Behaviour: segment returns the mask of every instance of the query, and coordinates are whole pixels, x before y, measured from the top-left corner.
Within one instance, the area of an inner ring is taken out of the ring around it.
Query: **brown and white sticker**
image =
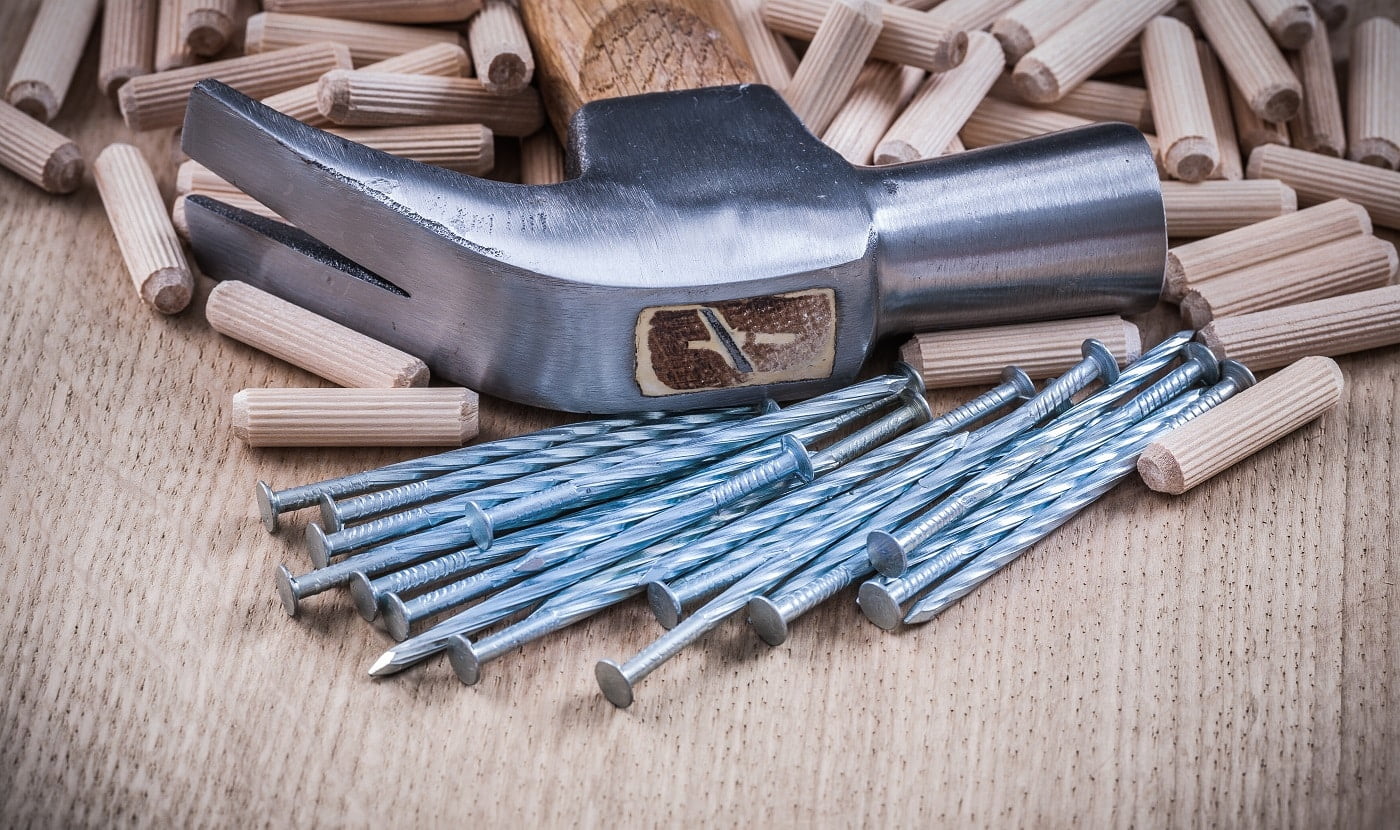
[[[654,396],[830,377],[834,365],[836,326],[835,298],[833,289],[825,288],[707,303],[649,307],[640,312],[636,327],[637,380],[643,395]]]

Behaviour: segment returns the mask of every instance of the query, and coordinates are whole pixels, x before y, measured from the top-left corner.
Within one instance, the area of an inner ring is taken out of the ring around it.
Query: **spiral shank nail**
[[[871,570],[868,561],[863,561],[860,547],[852,546],[853,552],[844,563],[834,564],[825,556],[809,565],[790,579],[788,584],[769,597],[784,619],[789,621],[805,613],[843,590],[863,573]]]

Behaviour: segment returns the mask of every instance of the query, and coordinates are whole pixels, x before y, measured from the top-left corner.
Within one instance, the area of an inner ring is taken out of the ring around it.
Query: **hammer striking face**
[[[183,139],[188,154],[294,223],[296,230],[197,196],[186,207],[192,242],[203,270],[218,278],[238,277],[421,357],[439,377],[520,402],[579,412],[698,408],[815,394],[849,382],[879,336],[916,330],[1143,311],[1158,300],[1166,248],[1164,212],[1152,153],[1138,131],[1125,125],[1101,125],[942,158],[880,168],[854,167],[808,132],[772,89],[755,84],[601,100],[582,107],[571,123],[568,182],[531,187],[484,180],[387,155],[304,125],[208,80],[190,98]]]

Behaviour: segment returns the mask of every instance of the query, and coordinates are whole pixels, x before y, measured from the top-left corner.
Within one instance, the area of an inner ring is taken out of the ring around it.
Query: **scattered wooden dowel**
[[[1137,469],[1144,483],[1156,492],[1182,494],[1322,415],[1340,401],[1346,384],[1337,363],[1326,357],[1308,356],[1208,411],[1148,446],[1138,458]]]
[[[1211,280],[1249,266],[1345,238],[1371,235],[1372,226],[1369,216],[1362,207],[1346,200],[1339,199],[1172,248],[1168,251],[1163,296],[1170,300],[1178,300],[1189,291]]]
[[[1232,114],[1229,89],[1223,72],[1208,43],[1197,39],[1196,45],[1219,154],[1219,162],[1209,178],[1237,181],[1243,178],[1243,163]]]
[[[155,34],[153,64],[155,71],[162,72],[189,66],[197,62],[197,57],[182,36],[183,17],[182,10],[182,0],[158,0],[157,20]]]
[[[366,66],[361,71],[432,75],[451,77],[463,76],[470,63],[466,52],[459,44],[437,43]],[[312,126],[323,127],[333,122],[321,115],[318,108],[319,79],[263,99],[263,104]]]
[[[1296,190],[1301,204],[1310,205],[1339,198],[1348,199],[1366,208],[1375,224],[1400,230],[1400,173],[1346,160],[1336,159],[1276,145],[1263,145],[1251,152],[1247,168],[1247,177],[1279,179]]]
[[[1052,110],[1032,107],[995,98],[984,98],[962,126],[959,135],[966,148],[973,149],[994,145],[1087,125],[1091,123],[1088,119]]]
[[[532,134],[544,124],[544,115],[538,93],[531,87],[511,96],[496,95],[487,91],[478,79],[370,72],[333,71],[325,74],[319,82],[318,99],[319,112],[334,123],[346,126],[404,126],[463,122],[482,123],[499,135],[523,137]]]
[[[365,22],[296,14],[261,12],[250,17],[246,24],[245,51],[251,54],[278,50],[312,43],[329,42],[344,44],[348,49],[354,66],[361,67],[436,43],[446,43],[462,46],[462,39],[458,32],[448,29]]]
[[[98,86],[101,91],[115,102],[118,88],[131,78],[153,72],[153,62],[157,5],[156,0],[106,0],[103,14],[99,52]]]
[[[85,168],[82,152],[74,142],[7,103],[0,102],[0,165],[50,193],[59,194],[72,193],[81,184]]]
[[[541,185],[555,184],[565,180],[564,157],[563,150],[551,129],[543,129],[521,140],[520,165],[520,180],[522,184]]]
[[[232,419],[235,436],[250,446],[326,447],[331,446],[367,447],[376,446],[460,446],[478,433],[478,395],[465,388],[426,387],[386,389],[291,388],[244,389],[233,396]]]
[[[922,69],[875,60],[867,62],[849,96],[822,136],[823,141],[853,164],[870,165],[875,147],[897,115],[912,98],[926,74]]]
[[[1023,0],[1001,14],[992,24],[991,32],[1002,45],[1008,65],[1013,65],[1045,39],[1080,14],[1092,4],[1095,0]]]
[[[475,123],[399,127],[357,128],[338,128],[327,130],[332,134],[396,156],[432,165],[475,175],[484,175],[494,167],[494,134],[489,127]]]
[[[797,65],[796,56],[787,41],[764,23],[761,10],[762,0],[728,0],[728,4],[740,35],[748,50],[760,82],[779,90],[786,88]]]
[[[426,386],[429,378],[428,368],[422,360],[245,283],[229,280],[217,284],[209,295],[205,311],[206,319],[214,330],[344,387],[377,388]]]
[[[10,104],[34,118],[46,123],[55,117],[62,105],[83,53],[83,48],[98,12],[99,0],[47,0],[41,4],[10,76],[5,95]]]
[[[1303,97],[1298,115],[1289,124],[1293,145],[1308,151],[1336,157],[1344,157],[1346,150],[1345,125],[1329,41],[1325,33],[1310,39],[1291,55],[1290,61],[1303,86]],[[1400,50],[1395,56],[1400,60]]]
[[[828,7],[816,32],[790,83],[782,92],[791,109],[813,133],[820,135],[828,126],[852,89],[882,27],[882,4],[873,0],[834,0]]]
[[[1091,77],[1099,79],[1117,79],[1121,76],[1131,77],[1141,73],[1141,60],[1140,39],[1134,38],[1130,43],[1118,52],[1106,63],[1095,72]]]
[[[408,24],[413,23],[445,23],[465,20],[482,7],[481,0],[263,0],[262,4],[264,11],[313,15],[362,21]]]
[[[876,165],[904,162],[936,156],[943,153],[1001,73],[1005,58],[996,39],[984,32],[971,32],[969,36],[969,53],[960,67],[929,77],[882,138],[874,154]]]
[[[141,299],[162,313],[174,314],[188,306],[193,290],[193,276],[159,193],[152,170],[138,149],[128,144],[114,143],[104,149],[93,163],[93,173],[107,216],[131,277]]]
[[[1246,0],[1191,0],[1202,29],[1233,83],[1237,86],[1251,109],[1261,120],[1283,122],[1295,116],[1301,103],[1301,85],[1274,41]]]
[[[1170,8],[1175,0],[1098,0],[1018,60],[1013,71],[1013,81],[1022,99],[1033,103],[1048,103],[1058,100],[1091,76],[1134,38],[1150,20]]]
[[[1277,368],[1309,355],[1336,356],[1400,343],[1400,287],[1394,285],[1215,320],[1200,330],[1198,337],[1219,357],[1237,360],[1256,370]]]
[[[896,0],[897,4],[925,10],[934,9],[942,20],[953,27],[970,33],[986,29],[992,25],[994,21],[1016,4],[1017,0],[909,0],[902,2]]]
[[[887,4],[883,9],[883,26],[871,52],[872,57],[894,63],[915,66],[931,72],[943,72],[962,63],[967,47],[966,32],[952,28],[933,12],[929,13]],[[762,10],[763,17],[768,26],[782,34],[804,40],[811,40],[832,0],[765,0]]]
[[[1086,338],[1101,340],[1123,366],[1141,355],[1141,338],[1137,326],[1117,316],[1100,316],[1087,318],[916,334],[901,347],[901,358],[917,370],[929,389],[990,384],[1000,378],[1005,367],[1015,365],[1034,380],[1059,375],[1083,359],[1082,344]]]
[[[1350,10],[1351,0],[1311,0],[1311,4],[1320,19],[1330,28],[1338,28],[1347,19]]]
[[[180,36],[195,54],[206,57],[214,56],[226,48],[238,25],[237,14],[238,0],[180,0],[181,10]]]
[[[1348,110],[1351,145],[1349,156],[1353,161],[1393,169],[1400,168],[1400,24],[1377,16],[1358,24],[1352,33]]]
[[[951,155],[957,153],[963,152],[967,149],[959,137],[955,136],[949,143],[943,152],[943,155]]]
[[[1242,155],[1247,157],[1257,147],[1267,144],[1290,146],[1291,141],[1285,124],[1262,120],[1254,112],[1236,85],[1227,79],[1227,85],[1230,94],[1231,108]]]
[[[188,243],[190,236],[190,231],[186,214],[186,203],[189,197],[198,195],[214,199],[249,213],[268,219],[290,225],[291,223],[271,209],[231,185],[226,186],[230,189],[208,190],[196,190],[177,195],[172,205],[170,219],[178,237]]]
[[[1312,6],[1305,0],[1249,0],[1260,19],[1266,26],[1278,45],[1286,49],[1296,50],[1314,38],[1314,34],[1322,28]],[[1325,30],[1321,33],[1325,38]]]
[[[1188,26],[1173,18],[1162,15],[1150,21],[1142,32],[1143,62],[1157,133],[1162,149],[1162,161],[1169,175],[1183,181],[1198,182],[1207,178],[1219,163],[1219,154],[1203,75],[1194,39]]]
[[[1350,237],[1244,267],[1201,283],[1185,294],[1180,301],[1181,316],[1194,328],[1200,328],[1214,319],[1382,287],[1389,283],[1397,268],[1397,253],[1393,244],[1368,236]]]
[[[217,79],[253,98],[262,98],[309,82],[332,70],[349,68],[350,58],[345,46],[331,43],[317,43],[156,73],[134,78],[119,90],[120,108],[128,128],[139,131],[177,126],[182,123],[190,92],[198,81],[208,78]]]
[[[1163,181],[1162,188],[1168,235],[1175,238],[1196,238],[1212,236],[1237,228],[1270,219],[1297,210],[1297,196],[1293,189],[1276,180],[1258,179],[1237,181],[1212,180],[1196,183]]]
[[[1087,80],[1056,102],[1039,106],[1092,121],[1119,121],[1133,125],[1146,132],[1151,132],[1154,128],[1150,101],[1146,89],[1118,83],[1094,80]],[[999,77],[989,93],[993,97],[1020,103],[1021,99],[1009,74],[1004,74]]]
[[[484,8],[472,18],[468,34],[469,45],[477,76],[488,91],[500,94],[514,94],[528,86],[532,80],[535,67],[533,54],[517,9],[509,0],[486,0]]]

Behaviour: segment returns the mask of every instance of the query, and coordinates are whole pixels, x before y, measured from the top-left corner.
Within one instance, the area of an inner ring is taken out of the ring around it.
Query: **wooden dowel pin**
[[[943,72],[962,63],[967,47],[966,31],[951,27],[938,16],[936,10],[928,13],[888,4],[883,9],[883,25],[870,56],[894,63],[915,66],[931,72]],[[811,40],[832,0],[764,0],[763,18],[773,30],[799,39]]]
[[[882,138],[874,154],[875,164],[899,163],[937,156],[943,153],[1000,75],[1004,62],[1004,56],[996,39],[983,32],[971,32],[967,57],[959,67],[929,77]]]
[[[1325,34],[1309,40],[1291,55],[1290,62],[1302,84],[1303,96],[1298,115],[1289,123],[1293,145],[1308,151],[1336,157],[1344,156],[1346,151],[1345,125],[1329,41]],[[1395,57],[1400,60],[1400,50]]]
[[[1135,37],[1149,21],[1172,6],[1175,0],[1097,0],[1017,61],[1013,73],[1013,81],[1023,100],[1035,103],[1048,103],[1058,100],[1092,75]]]
[[[1311,4],[1319,18],[1328,28],[1335,29],[1341,26],[1350,14],[1351,0],[1311,0]],[[1324,35],[1324,31],[1318,33]]]
[[[0,165],[50,193],[59,194],[71,193],[80,186],[85,168],[82,152],[74,142],[7,103],[0,102]]]
[[[98,84],[100,90],[115,102],[118,89],[130,78],[153,72],[153,64],[157,0],[106,0],[103,13],[99,53]]]
[[[1008,64],[1012,65],[1052,34],[1080,14],[1092,4],[1095,0],[1024,0],[1004,12],[992,23],[991,32],[999,41],[1005,53]]]
[[[312,43],[331,42],[343,44],[348,48],[354,66],[361,67],[436,43],[446,43],[461,46],[462,40],[458,32],[444,28],[417,27],[272,12],[263,12],[251,16],[246,23],[245,49],[249,54],[273,51]]]
[[[1171,177],[1184,181],[1198,182],[1207,178],[1218,165],[1220,156],[1204,79],[1195,42],[1190,29],[1175,18],[1160,16],[1147,23],[1142,35],[1143,64],[1153,111],[1153,118],[1162,150],[1162,163]]]
[[[1198,337],[1219,357],[1237,360],[1258,371],[1282,366],[1308,355],[1336,356],[1371,349],[1400,344],[1400,286],[1388,286],[1370,290],[1215,320],[1200,330]]]
[[[1295,50],[1314,39],[1314,35],[1322,29],[1312,5],[1306,0],[1249,0],[1259,18],[1263,22],[1278,45],[1284,49]],[[1321,31],[1322,37],[1326,35],[1325,31]]]
[[[1150,132],[1154,129],[1150,98],[1144,88],[1106,81],[1086,80],[1059,100],[1039,107],[1093,121],[1121,121],[1137,127],[1145,132]],[[1003,74],[997,80],[988,94],[993,97],[1016,103],[1024,103],[1015,88],[1011,75]]]
[[[180,0],[182,11],[180,29],[180,36],[195,54],[206,57],[217,55],[228,45],[238,25],[237,0]]]
[[[1295,189],[1301,204],[1309,205],[1340,198],[1350,200],[1365,207],[1375,224],[1400,230],[1400,172],[1385,170],[1355,162],[1327,157],[1292,148],[1265,144],[1251,153],[1247,167],[1247,177],[1279,179]]]
[[[157,0],[158,6],[154,46],[153,66],[158,73],[189,66],[197,62],[197,58],[184,38],[182,30],[183,26],[182,0]]]
[[[1352,33],[1348,110],[1351,145],[1348,157],[1354,161],[1395,170],[1400,167],[1400,26],[1390,19],[1375,17],[1358,24]]]
[[[141,299],[162,313],[173,314],[183,310],[189,303],[193,290],[193,276],[168,215],[151,169],[137,148],[127,144],[110,144],[99,154],[93,165],[93,173],[107,215],[131,278]]]
[[[466,388],[394,388],[390,389],[266,388],[244,389],[233,396],[232,418],[235,435],[250,446],[330,447],[413,446],[461,446],[478,432],[478,395]]]
[[[334,123],[347,126],[404,126],[463,122],[482,123],[499,135],[520,137],[532,134],[544,124],[544,114],[538,93],[530,87],[514,95],[506,96],[489,93],[478,79],[341,70],[325,73],[319,82],[318,97],[319,112]]]
[[[1195,238],[1212,236],[1296,211],[1299,199],[1293,189],[1276,180],[1261,179],[1236,181],[1212,180],[1196,183],[1165,181],[1161,184],[1169,238]]]
[[[535,67],[533,54],[517,9],[510,0],[486,0],[484,8],[472,18],[468,34],[471,55],[477,76],[488,91],[499,94],[516,94],[529,85],[533,77]]]
[[[767,26],[762,17],[762,0],[727,0],[731,12],[740,36],[748,50],[759,81],[778,90],[786,88],[797,65],[797,59],[791,47],[785,39]]]
[[[551,129],[543,129],[521,140],[520,165],[521,184],[540,185],[556,184],[565,180],[564,159],[563,150]]]
[[[1301,85],[1274,41],[1246,0],[1191,0],[1197,18],[1211,46],[1225,67],[1227,74],[1240,91],[1251,110],[1261,119],[1274,122],[1286,122],[1297,113],[1301,99]]]
[[[458,44],[436,43],[369,65],[358,71],[432,75],[458,77],[464,74],[470,63],[466,51]],[[322,127],[333,123],[319,112],[318,104],[319,78],[314,81],[262,99],[263,104],[312,126]]]
[[[47,123],[56,116],[62,105],[83,53],[83,48],[98,12],[99,0],[47,0],[41,4],[10,75],[5,97],[10,104],[34,118]]]
[[[1252,110],[1237,86],[1227,78],[1227,86],[1229,90],[1232,114],[1234,119],[1242,157],[1246,158],[1257,147],[1266,144],[1275,144],[1283,146],[1291,146],[1291,140],[1285,124],[1263,120]]]
[[[782,92],[792,110],[813,133],[820,135],[828,126],[851,91],[882,27],[882,4],[873,0],[834,0],[828,7],[816,32],[790,83]]]
[[[946,24],[969,33],[986,29],[992,25],[994,21],[1016,4],[1016,0],[909,0],[901,2],[896,3],[925,11],[936,9],[936,13]]]
[[[926,74],[921,69],[875,60],[867,62],[849,96],[822,136],[822,140],[853,164],[870,165],[874,150],[896,116],[912,98]]]
[[[406,24],[417,23],[445,23],[465,20],[482,7],[481,0],[263,0],[262,6],[265,11],[319,16],[364,21]]]
[[[1237,181],[1243,178],[1243,163],[1232,114],[1229,89],[1224,73],[1208,43],[1197,39],[1196,45],[1218,151],[1220,160],[1209,178]]]
[[[488,172],[494,167],[494,135],[491,129],[481,124],[465,123],[403,127],[361,128],[331,128],[328,132],[390,154],[412,160],[478,176]]]
[[[996,382],[1006,366],[1015,365],[1034,380],[1059,375],[1083,359],[1082,342],[1092,337],[1103,342],[1123,366],[1141,355],[1141,335],[1135,325],[1117,316],[1100,316],[1087,318],[916,334],[901,347],[901,358],[917,370],[929,389],[981,385]]]

